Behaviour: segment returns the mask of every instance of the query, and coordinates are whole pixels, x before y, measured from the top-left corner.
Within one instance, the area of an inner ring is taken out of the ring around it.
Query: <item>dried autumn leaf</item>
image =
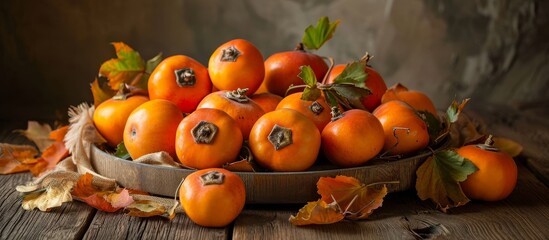
[[[463,102],[459,103],[455,100],[453,101],[447,110],[447,116],[450,123],[455,123],[458,119],[460,114],[470,99],[468,98],[463,100],[461,101]]]
[[[35,143],[40,151],[44,151],[50,144],[54,141],[50,139],[49,135],[52,130],[50,126],[47,124],[41,124],[35,121],[28,121],[28,125],[26,130],[17,130],[15,131],[20,133]]]
[[[107,212],[115,212],[133,203],[133,198],[129,194],[127,189],[117,191],[115,190],[102,190],[93,185],[93,175],[86,173],[79,178],[75,186],[72,191],[72,195],[76,197],[91,206],[99,210]]]
[[[91,91],[93,96],[94,102],[94,106],[96,107],[101,103],[113,97],[116,93],[117,92],[113,90],[109,87],[107,79],[103,77],[103,78],[99,77],[101,78],[96,78],[91,84]]]
[[[485,137],[486,129],[485,124],[481,123],[465,114],[461,114],[457,122],[451,124],[450,129],[449,129],[451,137],[450,139],[452,143],[451,145],[455,147],[459,147],[476,142],[480,140]]]
[[[516,142],[510,139],[501,137],[493,137],[494,142],[493,146],[497,148],[501,151],[508,153],[510,156],[515,157],[519,155],[522,151],[523,150],[523,146]]]
[[[292,224],[300,226],[304,225],[317,224],[330,224],[338,222],[344,219],[344,215],[338,204],[335,201],[329,204],[321,199],[315,202],[308,202],[304,207],[300,209],[296,216],[290,216],[289,220]]]
[[[133,80],[140,76],[144,71],[146,66],[144,61],[138,52],[134,50],[123,42],[113,42],[112,44],[115,48],[117,58],[108,60],[102,64],[99,70],[99,74],[102,76],[106,76],[109,80],[108,85],[114,90],[118,90],[121,83],[126,83],[130,84]]]
[[[133,198],[130,195],[128,190],[126,189],[122,189],[121,191],[113,192],[109,192],[105,195],[105,199],[110,203],[113,208],[118,208],[118,209],[127,207],[128,206],[134,202]]]
[[[479,169],[469,160],[462,157],[452,150],[443,150],[436,153],[430,157],[420,166],[416,172],[417,176],[416,186],[417,194],[421,200],[431,199],[444,213],[450,208],[463,205],[470,201],[463,192],[459,183],[465,180],[468,176]]]
[[[35,147],[28,145],[16,145],[10,144],[0,143],[0,174],[8,174],[27,171],[29,170],[29,166],[35,158],[38,153]]]
[[[365,219],[376,209],[382,206],[383,199],[387,193],[386,185],[382,183],[376,183],[367,185],[362,183],[355,178],[346,176],[336,176],[335,178],[327,177],[321,177],[317,183],[318,193],[322,196],[321,200],[325,201],[329,203],[335,202],[344,210],[345,218],[353,220]]]
[[[41,188],[30,192],[23,193],[22,202],[22,208],[26,210],[32,210],[37,207],[40,211],[48,211],[52,208],[61,206],[63,202],[68,202],[72,201],[72,197],[70,192],[74,185],[74,182],[70,180],[61,178],[62,179],[56,179],[51,181],[46,188]],[[24,192],[24,187],[18,187],[17,190],[21,192]]]
[[[148,200],[139,200],[141,201],[136,201],[129,205],[125,208],[128,212],[126,213],[131,216],[140,217],[166,216],[168,214],[165,206],[157,202]]]
[[[65,136],[68,131],[68,125],[66,125],[58,128],[50,132],[49,137],[51,140],[59,142],[63,142]]]
[[[37,160],[30,168],[31,173],[35,176],[39,176],[42,173],[55,168],[58,163],[69,155],[69,151],[65,146],[63,142],[56,141],[51,144],[41,155]]]
[[[240,160],[233,162],[225,164],[222,167],[225,169],[235,172],[255,172],[255,168],[256,168],[251,162],[245,159],[244,160]]]

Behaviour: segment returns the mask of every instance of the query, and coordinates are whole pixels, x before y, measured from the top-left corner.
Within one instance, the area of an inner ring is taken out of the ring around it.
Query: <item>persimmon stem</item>
[[[494,143],[493,136],[490,134],[485,141],[485,143],[483,144],[479,144],[475,146],[483,150],[495,152],[499,152],[500,150],[496,147],[493,146]]]
[[[397,130],[406,130],[407,134],[411,133],[409,128],[401,127],[393,127],[393,136],[395,137],[396,141],[394,145],[380,156],[380,157],[384,157],[385,155],[390,153],[392,149],[394,149],[399,143],[399,139],[397,134]]]

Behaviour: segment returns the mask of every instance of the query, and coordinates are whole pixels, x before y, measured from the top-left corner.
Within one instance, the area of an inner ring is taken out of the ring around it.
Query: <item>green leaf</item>
[[[113,90],[117,90],[121,83],[130,83],[137,77],[144,72],[145,68],[145,63],[138,52],[134,50],[123,42],[112,42],[113,46],[115,47],[117,58],[106,61],[102,64],[99,70],[100,76],[106,76],[109,80],[109,85]]]
[[[352,84],[358,87],[365,88],[366,88],[365,82],[368,76],[365,70],[364,69],[364,64],[359,61],[348,64],[341,73],[341,74],[337,76],[334,80],[334,83],[347,84]]]
[[[338,94],[333,91],[334,90],[328,90],[328,89],[323,91],[324,93],[325,98],[327,103],[328,103],[330,107],[338,107],[338,104],[337,99],[334,95],[334,94]]]
[[[300,72],[298,75],[298,77],[302,79],[307,86],[312,88],[317,86],[317,80],[315,74],[313,70],[310,66],[306,65],[300,67]]]
[[[301,97],[302,100],[310,101],[314,101],[320,97],[321,95],[321,91],[317,87],[317,80],[315,74],[313,70],[310,66],[306,65],[300,67],[300,72],[297,76],[302,79],[306,85],[306,86]]]
[[[101,103],[109,99],[115,95],[116,91],[112,90],[108,85],[108,81],[107,79],[103,77],[99,77],[94,80],[91,85],[91,89],[94,101],[94,106],[96,107]]]
[[[463,109],[470,99],[469,98],[462,100],[461,104],[454,100],[448,108],[447,111],[447,116],[450,123],[454,123],[458,121],[459,115],[462,111]]]
[[[114,154],[117,157],[124,159],[130,159],[130,156],[123,142],[122,142],[117,145],[116,150]]]
[[[430,139],[433,140],[437,139],[441,134],[444,129],[442,123],[438,117],[433,115],[431,112],[427,111],[418,111],[419,116],[421,117],[426,124],[428,128],[429,136],[430,134]]]
[[[303,91],[301,98],[302,100],[309,101],[314,101],[318,99],[321,95],[321,90],[315,87],[313,88],[306,87]]]
[[[444,213],[451,207],[455,207],[463,205],[470,201],[463,192],[459,183],[467,179],[465,178],[479,169],[469,160],[462,157],[452,150],[445,150],[437,152],[423,163],[416,172],[417,175],[416,188],[418,196],[423,200],[431,199]]]
[[[333,83],[330,88],[332,89],[339,95],[346,99],[347,103],[353,108],[366,109],[361,100],[362,98],[371,94],[371,91],[367,88],[358,87],[354,85],[350,84]]]
[[[148,81],[150,77],[151,74],[158,65],[163,59],[162,58],[162,53],[158,53],[154,58],[148,60],[146,64],[146,67],[144,72],[141,76],[138,81],[132,82],[132,86],[142,89],[146,91],[148,88]]]
[[[302,39],[302,42],[306,48],[316,50],[320,48],[324,43],[331,39],[335,30],[339,24],[341,20],[337,20],[334,22],[330,23],[329,18],[324,16],[319,19],[316,27],[311,25],[306,28],[304,35]]]
[[[150,59],[146,62],[146,65],[145,72],[150,74],[151,73],[152,73],[154,69],[158,66],[163,59],[162,54],[163,53],[158,53],[156,56]]]

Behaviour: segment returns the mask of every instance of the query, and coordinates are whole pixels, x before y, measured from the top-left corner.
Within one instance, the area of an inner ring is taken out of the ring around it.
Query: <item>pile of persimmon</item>
[[[265,59],[257,47],[252,43],[243,39],[235,39],[221,44],[212,52],[207,67],[189,56],[179,55],[170,56],[161,61],[151,70],[145,90],[121,84],[117,95],[97,106],[93,118],[95,125],[110,147],[124,146],[132,160],[145,155],[163,151],[183,167],[194,169],[217,168],[225,166],[240,159],[241,149],[248,148],[255,162],[266,170],[277,171],[305,171],[315,164],[319,158],[325,158],[334,165],[341,167],[354,167],[363,165],[370,160],[380,156],[410,156],[426,148],[431,143],[425,113],[437,120],[437,112],[431,100],[423,93],[409,90],[400,84],[388,89],[383,77],[368,63],[371,57],[367,54],[359,60],[351,63],[335,65],[333,60],[321,57],[312,52],[329,40],[339,22],[331,23],[326,18],[322,18],[316,28],[308,28],[302,42],[295,50],[275,53]]]

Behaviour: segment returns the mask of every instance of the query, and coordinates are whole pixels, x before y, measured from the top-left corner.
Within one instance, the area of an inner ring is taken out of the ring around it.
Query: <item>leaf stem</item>
[[[328,70],[324,76],[323,80],[320,82],[325,85],[332,70],[334,66],[334,61],[333,57],[323,57],[321,58],[326,59],[330,62]]]

